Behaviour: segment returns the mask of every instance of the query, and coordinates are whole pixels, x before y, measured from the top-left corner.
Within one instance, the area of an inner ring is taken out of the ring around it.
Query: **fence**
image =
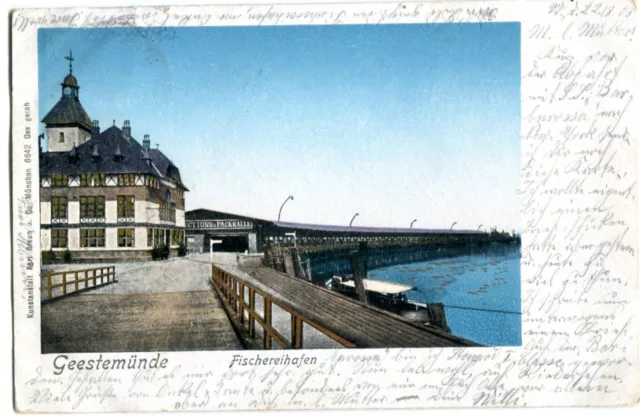
[[[106,266],[97,268],[77,270],[43,273],[40,275],[41,279],[41,285],[40,290],[42,302],[53,300],[53,299],[111,283],[117,282],[115,270],[115,266]]]
[[[344,347],[355,347],[355,344],[343,338],[324,327],[306,318],[299,312],[277,300],[272,296],[241,279],[212,264],[212,279],[216,290],[224,302],[228,304],[230,310],[237,315],[241,324],[247,329],[249,338],[256,338],[256,322],[263,330],[263,349],[272,349],[273,340],[283,349],[299,349],[304,347],[303,323],[308,325]],[[274,305],[290,314],[290,327],[291,335],[289,340],[273,326],[273,309]],[[258,303],[262,303],[262,314],[258,313]],[[256,295],[260,297],[257,303]]]

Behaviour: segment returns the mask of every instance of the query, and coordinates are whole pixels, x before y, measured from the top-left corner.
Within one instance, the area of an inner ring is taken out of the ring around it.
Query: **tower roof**
[[[74,59],[70,50],[69,56],[64,57],[69,61],[69,73],[64,79],[62,85],[63,89],[63,93],[60,99],[54,106],[45,116],[41,121],[48,125],[71,126],[79,126],[91,132],[93,126],[90,118],[80,103],[77,94],[79,87],[77,79],[72,73],[72,63]],[[71,87],[74,92],[69,94],[64,91],[65,87]]]
[[[70,86],[78,88],[79,87],[78,84],[77,80],[74,75],[72,75],[71,73],[65,77],[62,84],[64,86]]]
[[[88,131],[92,131],[92,123],[90,118],[78,100],[68,97],[62,97],[42,120],[42,122],[46,124],[65,125],[78,125],[84,128]]]

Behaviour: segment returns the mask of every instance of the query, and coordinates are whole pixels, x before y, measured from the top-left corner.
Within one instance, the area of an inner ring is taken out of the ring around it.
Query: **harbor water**
[[[520,245],[499,245],[471,250],[467,254],[377,269],[368,271],[368,278],[405,284],[413,286],[417,289],[409,292],[408,297],[413,300],[426,303],[442,303],[445,307],[447,322],[453,334],[487,346],[521,346],[521,318]]]

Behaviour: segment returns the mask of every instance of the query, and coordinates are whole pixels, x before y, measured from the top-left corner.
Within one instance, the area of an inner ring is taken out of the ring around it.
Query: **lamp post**
[[[280,208],[278,217],[278,221],[280,221],[281,215],[282,210],[284,206],[289,200],[293,200],[294,199],[292,195],[291,195],[287,197],[287,198],[283,203]]]
[[[355,213],[355,214],[352,218],[349,224],[349,226],[352,226],[353,222],[358,215],[359,217],[359,213]]]
[[[452,230],[453,228],[457,223],[458,222],[453,222],[450,229]]]
[[[481,223],[478,227],[478,230],[479,232],[482,227],[482,225]]]
[[[210,262],[213,263],[213,248],[214,244],[220,244],[224,241],[220,240],[210,240]]]
[[[417,220],[418,219],[414,219],[411,223],[410,226],[410,230],[413,226],[413,225]]]

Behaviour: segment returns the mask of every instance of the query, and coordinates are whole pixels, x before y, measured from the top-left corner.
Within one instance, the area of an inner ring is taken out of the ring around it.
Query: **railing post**
[[[264,348],[270,350],[272,345],[271,334],[271,301],[265,296],[263,295],[265,328],[264,329]]]
[[[104,285],[104,268],[101,267],[100,269],[101,285]]]
[[[249,287],[249,308],[253,313],[257,312],[255,310],[255,292],[253,288]],[[249,315],[249,333],[250,337],[255,338],[255,321],[252,314],[250,312]]]
[[[297,314],[291,313],[291,347],[295,349],[301,349],[303,342],[303,322],[300,316]]]
[[[233,308],[234,312],[238,313],[238,293],[237,295],[238,287],[238,282],[236,278],[235,277],[231,280],[233,281],[232,285],[233,295]]]
[[[245,319],[244,318],[244,285],[241,281],[239,287],[240,291],[239,306],[240,322],[244,324]]]
[[[74,288],[76,292],[79,290],[78,281],[78,273],[77,270],[74,274]]]
[[[47,283],[48,295],[48,299],[51,299],[52,297],[52,277],[50,272],[48,275],[47,273]]]
[[[88,280],[89,282],[88,274],[88,270],[85,270],[84,273],[84,284],[85,290],[88,286]]]
[[[62,277],[63,284],[62,287],[63,291],[63,295],[66,295],[67,289],[66,291],[67,281],[66,276],[66,272],[63,272]]]

